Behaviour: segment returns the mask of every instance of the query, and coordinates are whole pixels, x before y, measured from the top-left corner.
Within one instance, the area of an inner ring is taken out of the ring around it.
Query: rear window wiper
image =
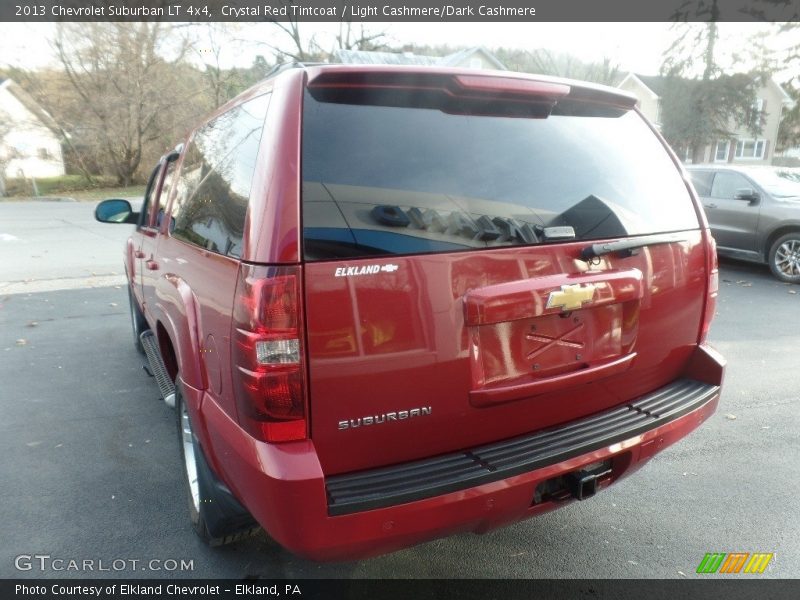
[[[645,247],[686,241],[686,239],[673,235],[664,235],[660,236],[653,236],[645,238],[623,240],[612,242],[605,242],[593,244],[584,248],[581,252],[581,257],[587,261],[595,259],[607,254],[618,253],[624,257],[632,256],[637,253],[636,250]]]

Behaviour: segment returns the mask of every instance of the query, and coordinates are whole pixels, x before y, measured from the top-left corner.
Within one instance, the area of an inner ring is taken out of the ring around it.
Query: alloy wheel
[[[775,253],[774,262],[775,268],[787,277],[792,278],[800,277],[800,239],[789,239],[780,244]]]

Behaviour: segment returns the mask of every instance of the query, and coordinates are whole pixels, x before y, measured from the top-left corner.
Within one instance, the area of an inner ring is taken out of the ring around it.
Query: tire
[[[144,356],[145,352],[140,339],[141,334],[148,328],[145,318],[138,306],[133,294],[129,286],[128,290],[129,304],[129,308],[135,349]]]
[[[768,258],[769,266],[774,276],[783,282],[792,283],[800,283],[800,231],[787,234],[782,236],[775,241],[769,251]]]
[[[190,414],[182,396],[179,377],[175,381],[176,391],[176,406],[177,426],[183,479],[188,501],[190,520],[197,535],[209,545],[215,547],[245,539],[259,532],[260,528],[248,511],[236,500],[226,486],[217,479],[211,470],[192,427]]]

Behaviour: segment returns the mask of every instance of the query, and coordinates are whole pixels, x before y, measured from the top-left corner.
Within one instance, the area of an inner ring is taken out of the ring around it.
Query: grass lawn
[[[45,198],[53,198],[57,197],[72,198],[78,201],[92,202],[110,198],[142,198],[145,190],[145,185],[137,185],[128,187],[116,187],[102,188],[80,191],[56,192],[41,196]],[[13,196],[9,197],[0,197],[0,201],[27,201],[37,199],[32,197]]]
[[[145,185],[140,185],[123,188],[119,187],[115,188],[101,188],[83,191],[75,191],[64,193],[63,196],[73,198],[79,201],[96,201],[111,198],[139,198],[143,197],[145,190]]]

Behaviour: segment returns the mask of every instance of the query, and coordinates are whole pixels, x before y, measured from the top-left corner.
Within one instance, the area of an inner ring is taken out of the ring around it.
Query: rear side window
[[[139,226],[144,227],[150,227],[150,215],[152,212],[154,204],[155,194],[158,182],[158,177],[161,171],[163,165],[160,162],[151,173],[150,177],[149,177],[140,214]]]
[[[690,171],[689,175],[690,175],[692,182],[699,196],[707,197],[711,195],[711,188],[714,177],[714,172],[710,171]]]
[[[237,257],[241,256],[243,232],[252,181],[270,95],[262,95],[238,106],[210,122],[196,133],[187,149],[177,184],[177,194],[170,227],[173,236],[216,253]]]
[[[637,114],[630,112],[617,117],[552,115],[546,118],[518,118],[448,114],[436,109],[320,102],[307,90],[304,105],[303,148],[303,217],[305,257],[309,260],[435,252],[538,243],[542,227],[573,226],[577,239],[586,240],[631,236],[699,228],[697,217],[682,178],[661,143]]]
[[[156,215],[156,227],[160,228],[164,217],[165,211],[172,187],[176,168],[177,162],[173,160],[167,163],[166,167],[166,171],[158,200],[158,211]]]

